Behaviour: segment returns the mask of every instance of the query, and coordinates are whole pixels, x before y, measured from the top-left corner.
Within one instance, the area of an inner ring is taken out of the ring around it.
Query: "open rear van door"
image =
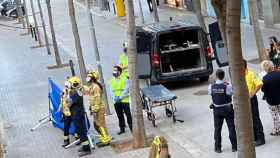
[[[151,57],[152,41],[152,37],[151,35],[147,33],[137,29],[136,38],[137,55],[136,68],[136,74],[137,74],[139,79],[147,79],[151,77]]]
[[[214,53],[216,61],[219,67],[227,66],[229,65],[228,60],[228,53],[224,43],[223,44],[221,33],[219,27],[218,22],[213,22],[215,23],[209,24],[209,29],[211,41],[211,43],[214,48]]]

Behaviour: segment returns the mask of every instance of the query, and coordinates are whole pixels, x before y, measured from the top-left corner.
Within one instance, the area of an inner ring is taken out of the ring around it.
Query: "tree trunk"
[[[36,33],[35,34],[37,35],[39,46],[42,46],[42,42],[41,37],[39,30],[38,24],[37,21],[36,12],[35,11],[34,4],[33,0],[30,0],[31,7],[32,11],[33,21],[34,19],[34,23],[35,27],[34,25]]]
[[[152,11],[153,14],[154,22],[158,23],[159,21],[159,17],[157,7],[156,1],[154,0],[152,0],[153,13]]]
[[[49,25],[51,33],[52,39],[52,44],[54,49],[54,53],[56,62],[57,67],[58,66],[62,65],[61,58],[59,52],[57,43],[56,38],[53,22],[52,12],[51,7],[50,0],[46,0],[47,9],[48,13]]]
[[[204,31],[204,32],[208,32],[207,29],[204,19],[204,18],[201,11],[201,3],[200,1],[202,0],[194,0],[193,2],[192,0],[194,7],[195,11],[198,21],[200,25]]]
[[[77,56],[80,72],[81,78],[83,83],[85,84],[86,82],[86,69],[83,56],[83,52],[82,50],[80,38],[78,30],[78,28],[75,15],[75,10],[73,0],[68,0],[69,13],[72,29],[73,34],[75,42],[75,45]]]
[[[26,29],[26,24],[23,18],[23,13],[21,0],[15,0],[17,13],[18,17],[19,23],[22,23],[24,29],[25,27]]]
[[[135,22],[134,9],[134,5],[132,0],[128,0],[126,9],[127,11],[127,20],[128,28],[127,32],[128,42],[128,56],[129,74],[130,82],[129,86],[130,98],[130,103],[132,108],[133,120],[133,147],[136,148],[140,148],[145,146],[146,144],[146,135],[143,116],[142,106],[139,99],[139,82],[137,78],[136,71],[136,31]]]
[[[23,0],[23,4],[25,12],[25,16],[27,29],[28,32],[26,33],[30,34],[31,32],[29,19],[28,12],[26,4],[26,0]]]
[[[143,11],[141,0],[138,0],[139,7],[140,13],[141,23],[142,25],[145,24],[144,16]]]
[[[3,146],[0,142],[0,158],[4,158],[4,151]]]
[[[249,101],[249,94],[246,83],[245,78],[245,70],[243,60],[241,45],[240,19],[241,9],[240,11],[241,4],[240,0],[227,0],[227,7],[226,22],[227,26],[226,30],[227,44],[229,55],[229,61],[231,70],[232,82],[234,89],[233,96],[233,100],[235,111],[235,118],[237,134],[238,150],[237,158],[256,158],[254,143],[253,145],[253,131],[252,122],[251,107]]]
[[[41,19],[42,26],[44,34],[45,41],[45,45],[47,50],[48,55],[52,54],[51,53],[48,39],[47,35],[45,22],[43,14],[40,0],[37,0],[38,8],[39,8],[39,12]]]
[[[106,86],[104,80],[102,67],[99,52],[98,47],[98,43],[96,37],[95,28],[91,11],[90,10],[90,5],[89,0],[86,0],[87,12],[90,28],[90,30],[92,41],[93,42],[95,58],[99,74],[100,74],[100,81],[103,87],[104,94],[104,98],[106,109],[106,114],[111,114],[110,109],[108,101]]]
[[[6,139],[4,132],[5,132],[4,129],[4,125],[2,121],[0,119],[0,158],[4,158],[4,151],[5,153],[4,145],[8,144],[7,143],[5,137]]]
[[[256,42],[257,47],[258,51],[259,59],[261,61],[268,59],[266,53],[266,49],[264,45],[263,39],[260,27],[259,20],[258,22],[259,16],[257,2],[256,0],[249,0],[249,8],[251,19],[251,20],[253,26]]]

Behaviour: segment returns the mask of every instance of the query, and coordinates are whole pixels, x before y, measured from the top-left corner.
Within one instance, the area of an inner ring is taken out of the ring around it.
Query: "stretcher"
[[[154,85],[143,88],[140,89],[140,93],[142,102],[144,107],[144,109],[147,115],[148,120],[151,121],[154,127],[158,127],[156,125],[156,116],[154,110],[153,112],[153,108],[159,107],[161,106],[165,106],[165,112],[166,116],[172,119],[174,124],[176,121],[181,122],[181,123],[185,121],[181,120],[179,120],[177,119],[175,114],[176,110],[176,106],[175,102],[177,98],[177,96],[169,91],[168,89],[163,86],[164,85],[158,84],[160,85]]]

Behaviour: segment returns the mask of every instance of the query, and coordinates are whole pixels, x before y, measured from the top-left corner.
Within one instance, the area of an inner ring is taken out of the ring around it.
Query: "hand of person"
[[[94,112],[92,111],[90,111],[90,115],[93,116],[94,114]]]
[[[211,103],[209,106],[210,109],[213,109],[214,107],[213,103],[212,105]]]
[[[115,103],[119,103],[121,101],[120,97],[116,97],[115,99]]]

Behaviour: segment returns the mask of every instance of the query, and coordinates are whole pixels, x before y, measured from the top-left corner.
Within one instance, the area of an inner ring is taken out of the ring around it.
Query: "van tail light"
[[[213,52],[212,46],[210,44],[209,47],[208,45],[206,49],[207,55],[207,57],[212,58]]]
[[[153,52],[152,55],[151,59],[152,61],[152,66],[156,68],[159,68],[159,64],[160,60],[159,54],[157,52]]]

